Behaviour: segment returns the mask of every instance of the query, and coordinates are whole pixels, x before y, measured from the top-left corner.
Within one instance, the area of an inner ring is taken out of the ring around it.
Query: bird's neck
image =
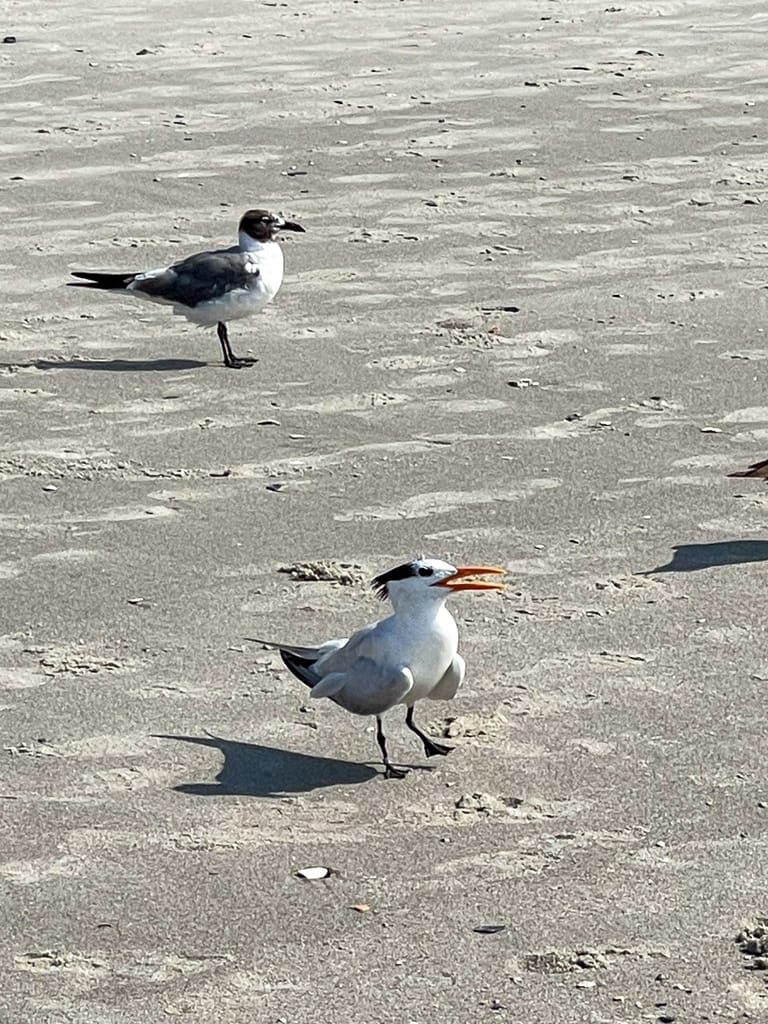
[[[278,244],[275,240],[262,241],[256,240],[246,232],[240,231],[238,234],[239,248],[245,252],[266,252],[278,248]]]
[[[423,595],[412,596],[408,594],[397,594],[390,597],[396,615],[405,615],[409,620],[418,619],[424,622],[429,622],[449,613],[445,606],[445,601],[448,595],[431,596],[426,600]]]

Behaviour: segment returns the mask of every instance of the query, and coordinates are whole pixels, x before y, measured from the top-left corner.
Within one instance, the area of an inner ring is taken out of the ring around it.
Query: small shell
[[[319,880],[327,878],[332,874],[331,868],[318,866],[316,867],[309,867],[301,869],[296,872],[296,876],[305,880]]]

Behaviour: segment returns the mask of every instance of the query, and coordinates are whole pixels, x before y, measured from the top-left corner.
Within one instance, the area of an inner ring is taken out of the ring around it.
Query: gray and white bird
[[[330,640],[314,648],[246,638],[278,650],[286,667],[311,689],[311,698],[328,698],[354,714],[376,716],[376,738],[383,757],[386,778],[403,778],[407,772],[392,765],[388,754],[381,716],[396,705],[406,705],[406,725],[421,739],[426,756],[445,755],[452,749],[434,741],[417,727],[413,715],[415,702],[421,699],[448,700],[454,696],[465,674],[465,662],[458,652],[458,628],[445,603],[451,593],[464,590],[501,590],[504,583],[471,578],[482,574],[504,575],[505,569],[486,566],[455,566],[437,559],[418,558],[374,577],[371,585],[381,600],[389,599],[395,612],[386,618],[366,626],[348,638]]]
[[[67,283],[71,286],[100,289],[132,296],[172,307],[173,312],[200,326],[216,327],[226,367],[239,368],[255,364],[256,359],[236,356],[231,349],[226,325],[228,321],[250,316],[260,311],[275,297],[282,283],[284,267],[283,253],[276,239],[278,231],[304,232],[302,225],[265,210],[248,210],[239,221],[238,243],[230,248],[193,254],[168,266],[148,271],[127,273],[74,271],[73,276],[85,280]]]

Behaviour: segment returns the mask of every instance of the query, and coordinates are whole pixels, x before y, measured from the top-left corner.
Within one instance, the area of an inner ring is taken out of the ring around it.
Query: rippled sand
[[[724,475],[768,454],[766,294],[765,6],[754,2],[409,2],[111,3],[91,9],[63,0],[15,3],[3,25],[18,41],[0,46],[3,315],[0,375],[0,709],[0,881],[3,894],[0,1019],[20,1024],[113,1024],[285,1022],[292,1024],[476,1024],[485,1020],[561,1024],[762,1019],[768,990],[733,938],[765,910],[765,574],[768,488]],[[418,552],[510,566],[508,592],[455,599],[469,675],[453,704],[421,709],[424,726],[456,746],[450,758],[426,765],[413,738],[390,716],[393,756],[421,767],[400,783],[380,779],[370,723],[313,703],[270,653],[243,642],[243,635],[312,640],[344,634],[382,609],[359,580]],[[285,287],[266,314],[231,326],[234,350],[260,358],[253,371],[224,370],[215,337],[154,309],[62,287],[69,268],[143,269],[232,236],[241,211],[260,204],[303,222],[307,235],[287,238]],[[340,579],[297,580],[279,568],[319,560],[347,566]],[[300,882],[293,872],[317,864],[335,869],[329,881]]]

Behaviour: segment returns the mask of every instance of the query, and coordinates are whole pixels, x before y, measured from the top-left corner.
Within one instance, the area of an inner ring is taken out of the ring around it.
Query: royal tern
[[[407,774],[390,763],[381,715],[398,704],[406,705],[405,724],[421,739],[426,756],[445,755],[452,749],[434,741],[417,727],[413,715],[414,703],[422,698],[449,700],[454,696],[464,676],[465,662],[458,653],[458,626],[444,603],[452,592],[466,590],[501,590],[505,584],[472,578],[480,574],[504,574],[504,569],[486,566],[455,566],[437,559],[418,558],[376,576],[371,584],[378,597],[391,600],[394,614],[362,628],[351,637],[328,641],[317,647],[299,646],[246,638],[278,650],[286,667],[311,689],[311,698],[327,697],[354,714],[376,716],[376,738],[383,757],[386,778],[402,778]]]
[[[200,326],[209,327],[216,325],[225,365],[234,369],[255,364],[256,359],[235,356],[229,344],[226,321],[247,317],[259,311],[275,297],[282,283],[284,266],[283,253],[276,239],[277,232],[284,230],[304,232],[299,224],[264,210],[248,210],[239,221],[238,243],[230,248],[193,254],[168,266],[143,272],[127,273],[74,271],[72,275],[84,281],[68,282],[69,286],[99,289],[128,294],[148,301],[172,306],[173,312]]]
[[[744,471],[731,473],[727,475],[732,478],[761,478],[768,481],[768,458],[750,465],[748,469]]]

